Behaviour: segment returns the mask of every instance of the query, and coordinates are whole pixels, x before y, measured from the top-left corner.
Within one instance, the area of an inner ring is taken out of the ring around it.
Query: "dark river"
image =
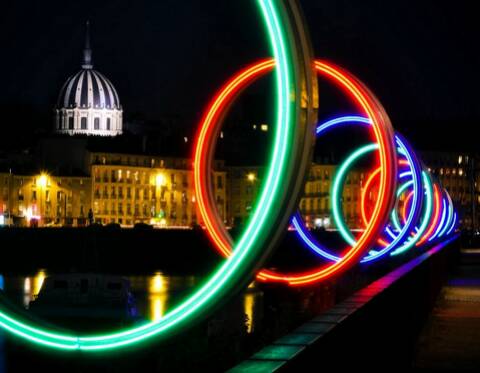
[[[202,279],[194,276],[174,276],[164,275],[161,271],[147,275],[122,276],[129,280],[131,290],[135,299],[139,316],[142,320],[155,321],[160,319],[168,310],[174,306],[175,301],[181,300],[182,295],[194,290]],[[45,279],[49,274],[48,270],[40,268],[37,272],[28,276],[13,276],[11,277],[0,275],[0,285],[8,298],[28,310],[31,301],[35,299],[39,294]],[[255,283],[252,283],[242,296],[243,300],[242,311],[245,315],[246,319],[247,332],[252,333],[255,327],[255,320],[259,315],[260,307],[256,307],[256,303],[260,301],[263,293],[258,288]]]

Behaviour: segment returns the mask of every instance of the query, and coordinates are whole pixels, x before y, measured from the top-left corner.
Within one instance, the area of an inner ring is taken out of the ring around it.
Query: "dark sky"
[[[38,114],[40,119],[49,117],[58,92],[65,79],[80,68],[85,20],[90,19],[92,26],[92,41],[95,67],[110,78],[118,90],[127,118],[140,113],[150,120],[178,116],[183,124],[192,126],[213,91],[231,74],[247,63],[269,55],[263,29],[253,0],[203,1],[156,0],[59,1],[3,1],[0,16],[1,67],[0,87],[0,108],[11,112],[13,107],[21,118],[23,110]],[[474,146],[480,115],[477,90],[480,80],[477,70],[479,62],[477,14],[471,1],[442,2],[437,0],[417,1],[301,0],[309,25],[317,57],[330,59],[351,70],[375,91],[389,113],[395,126],[423,148],[433,147],[429,135],[434,132],[436,141],[443,146],[450,142],[450,147]]]

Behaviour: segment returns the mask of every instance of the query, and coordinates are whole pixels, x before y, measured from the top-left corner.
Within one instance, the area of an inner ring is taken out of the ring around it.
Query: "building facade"
[[[34,175],[16,175],[9,173],[1,173],[0,178],[2,189],[0,208],[1,223],[11,225],[28,227],[29,226],[85,226],[87,222],[89,209],[91,208],[91,179],[87,177],[62,177],[52,176],[45,173]]]
[[[451,197],[458,215],[460,226],[465,229],[474,229],[478,223],[478,214],[480,210],[476,207],[480,205],[480,184],[478,181],[478,173],[475,166],[475,157],[470,154],[458,152],[422,152],[422,157],[429,169],[431,173],[442,185],[448,192]]]
[[[309,170],[304,193],[300,201],[300,211],[305,221],[306,226],[310,228],[336,228],[332,217],[332,210],[331,191],[337,167],[336,165],[326,165],[313,163]],[[357,229],[362,227],[360,204],[361,190],[364,177],[363,171],[358,171],[352,170],[346,177],[343,190],[341,207],[345,221],[350,228]]]
[[[138,223],[142,223],[164,228],[187,228],[200,224],[197,215],[192,173],[189,160],[180,158],[169,158],[140,155],[108,153],[88,153],[87,160],[91,176],[79,177],[53,176],[46,173],[35,175],[16,175],[9,173],[0,173],[0,183],[2,190],[0,197],[0,224],[20,226],[85,226],[92,217],[94,222],[102,224],[118,224],[124,227],[131,227]],[[216,162],[219,171],[214,172],[212,181],[218,210],[222,218],[226,220],[226,172],[222,170],[223,162]]]
[[[305,185],[304,193],[300,200],[299,208],[308,228],[334,228],[334,223],[331,218],[331,189],[337,166],[312,163],[310,167]],[[264,172],[264,167],[227,167],[228,188],[227,219],[230,225],[245,224],[248,219],[258,197],[262,183]],[[348,173],[343,190],[342,201],[342,209],[346,223],[353,229],[362,228],[362,224],[359,200],[361,195],[361,190],[365,175],[363,171],[354,171]]]
[[[100,153],[89,153],[87,161],[91,164],[93,213],[95,221],[103,224],[116,223],[125,226],[131,226],[138,223],[143,223],[163,227],[190,227],[201,223],[198,219],[191,167],[189,159],[156,157],[143,155]],[[214,192],[221,218],[226,219],[226,173],[221,171],[222,163],[217,161],[213,179]]]
[[[246,167],[241,166],[237,167],[227,167],[227,189],[228,193],[227,206],[227,225],[230,226],[242,225],[246,223],[255,204],[257,198],[259,194],[264,171],[264,167]]]

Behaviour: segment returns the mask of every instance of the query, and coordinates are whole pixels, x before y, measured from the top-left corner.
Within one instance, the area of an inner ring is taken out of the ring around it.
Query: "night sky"
[[[228,76],[247,63],[270,54],[254,0],[218,1],[180,1],[176,0],[148,1],[111,0],[107,1],[31,1],[4,1],[0,15],[0,39],[2,49],[0,87],[0,108],[5,113],[1,125],[9,130],[5,133],[17,136],[25,124],[31,130],[50,124],[54,102],[63,82],[80,68],[86,19],[91,21],[92,45],[95,68],[105,74],[116,85],[127,118],[142,118],[156,120],[175,117],[179,126],[193,127],[209,97]],[[396,129],[403,131],[419,148],[476,149],[476,127],[480,117],[477,88],[480,82],[479,73],[478,24],[473,2],[409,1],[301,0],[310,28],[316,55],[336,62],[350,70],[370,86],[384,104]]]

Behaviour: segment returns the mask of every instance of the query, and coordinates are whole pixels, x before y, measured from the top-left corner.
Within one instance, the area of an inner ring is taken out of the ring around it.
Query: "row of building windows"
[[[437,173],[442,176],[444,175],[448,176],[449,175],[457,176],[457,175],[461,177],[466,175],[463,168],[441,168],[437,170],[433,170],[433,173],[439,172]]]
[[[74,130],[75,128],[75,124],[74,117],[70,116],[68,117],[67,118],[67,126],[69,130]],[[101,130],[101,118],[99,117],[95,117],[93,121],[93,129],[96,130]],[[87,130],[88,128],[87,129],[88,118],[86,117],[81,117],[80,120],[80,129],[83,130]],[[112,124],[112,119],[108,116],[105,121],[105,129],[107,130],[111,130]],[[58,129],[62,129],[62,124],[64,120],[62,117],[63,114],[61,114],[61,118],[58,124]]]
[[[95,154],[92,158],[92,163],[96,165],[121,165],[137,167],[141,167],[158,168],[163,169],[167,168],[179,170],[188,170],[190,167],[191,161],[186,159],[176,158],[162,159],[143,156],[116,155],[109,155]],[[223,161],[215,161],[215,169],[221,169],[223,166]]]
[[[152,184],[163,185],[167,183],[166,176],[162,173],[158,173],[156,174],[143,172],[141,173],[137,171],[133,172],[129,170],[109,170],[101,172],[99,169],[95,169],[94,174],[94,181],[98,183],[101,182],[110,183],[108,182],[117,183],[131,183],[133,182],[137,184]],[[188,187],[188,175],[184,173],[176,175],[173,172],[170,176],[170,184],[175,185],[180,178],[183,187]],[[217,185],[218,183],[223,188],[223,178],[219,176]]]
[[[128,198],[134,198],[142,200],[154,200],[157,195],[155,187],[142,189],[136,188],[132,188],[128,187],[124,189],[123,187],[118,187],[113,186],[109,188],[105,185],[102,189],[100,186],[96,186],[94,195],[95,199],[107,199]],[[188,196],[186,191],[181,191],[181,199],[182,203],[188,203]],[[164,189],[159,192],[160,199],[165,200],[166,190]],[[170,198],[172,201],[176,199],[176,191],[170,191]]]
[[[186,218],[188,215],[188,211],[185,207],[181,209],[180,213],[177,213],[177,209],[176,205],[171,205],[169,210],[167,206],[165,206],[158,211],[154,206],[150,206],[146,204],[117,203],[100,203],[94,202],[94,215],[126,215],[133,216],[154,217],[158,217],[156,216],[175,218],[179,215]],[[193,210],[192,214],[194,214]]]

